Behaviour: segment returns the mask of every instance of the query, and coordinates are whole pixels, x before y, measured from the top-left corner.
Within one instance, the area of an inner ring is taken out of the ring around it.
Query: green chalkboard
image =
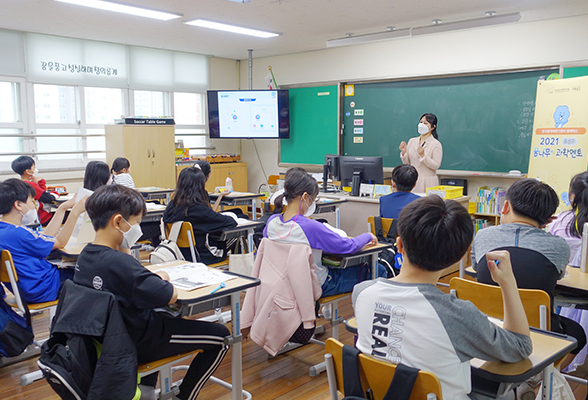
[[[578,67],[570,67],[564,68],[563,74],[563,78],[570,78],[583,76],[587,76],[588,74],[588,66],[582,66]]]
[[[546,77],[557,69],[431,79],[355,84],[355,94],[344,98],[344,125],[343,154],[355,156],[384,156],[384,167],[392,167],[401,163],[398,147],[401,141],[408,141],[412,137],[418,136],[417,127],[421,115],[429,111],[438,117],[438,135],[443,147],[443,159],[440,169],[493,172],[506,172],[515,169],[526,173],[528,169],[537,81]],[[354,143],[354,138],[363,137],[363,143]],[[357,120],[364,120],[360,126]]]
[[[338,148],[338,104],[339,100],[338,91],[338,85],[317,87],[289,89],[290,121],[290,138],[280,140],[280,164],[286,163],[301,164],[323,164],[325,154],[337,154]]]

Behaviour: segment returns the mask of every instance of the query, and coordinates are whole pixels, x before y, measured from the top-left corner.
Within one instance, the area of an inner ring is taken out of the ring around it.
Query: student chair
[[[364,393],[369,388],[373,393],[373,400],[382,400],[389,387],[395,372],[397,365],[386,361],[376,359],[366,354],[360,354],[358,362],[362,389]],[[327,366],[327,374],[331,400],[339,400],[337,390],[343,392],[343,363],[342,359],[343,347],[343,343],[330,337],[326,342],[326,351],[325,358]],[[428,394],[433,393],[438,400],[443,400],[441,384],[435,374],[422,370],[419,372],[410,396],[410,400],[416,400],[427,399]]]
[[[557,281],[559,278],[559,273],[555,265],[542,254],[534,250],[512,246],[505,246],[493,250],[505,250],[509,252],[513,271],[518,287],[525,289],[537,289],[545,291],[551,297],[551,308],[553,308],[553,295]],[[487,266],[486,256],[483,256],[476,265],[477,276],[477,281],[485,284],[496,285],[492,278]]]
[[[471,301],[478,309],[488,316],[496,318],[503,319],[504,315],[502,295],[502,289],[498,286],[490,285],[455,277],[450,280],[450,289],[459,299]],[[528,289],[519,289],[519,293],[530,326],[541,329],[549,330],[551,323],[551,305],[549,296],[544,290]]]
[[[0,277],[0,281],[5,284],[10,284],[14,298],[14,304],[8,304],[17,309],[25,318],[28,326],[32,328],[32,321],[31,314],[48,310],[50,323],[53,319],[58,302],[57,300],[48,302],[28,304],[21,294],[19,288],[19,281],[18,277],[11,254],[8,250],[2,250],[1,254]],[[39,354],[42,342],[34,341],[20,356],[14,357],[14,362],[26,359],[35,356]],[[43,377],[39,370],[34,372],[21,376],[21,385],[27,385]]]
[[[179,233],[178,232],[176,243],[178,247],[183,248],[189,248],[193,263],[197,261],[195,250],[195,246],[196,240],[193,231],[192,225],[190,222],[184,221],[181,226]],[[172,232],[171,232],[173,224],[168,222],[165,226],[165,237],[169,239]]]
[[[174,372],[181,370],[187,370],[189,366],[185,365],[174,367],[174,365],[186,360],[203,352],[204,351],[200,349],[192,352],[188,352],[147,363],[141,364],[138,365],[138,373],[141,378],[149,375],[153,373],[159,372],[159,388],[156,392],[156,398],[160,400],[168,399],[172,399],[174,394],[173,388],[174,384],[172,376]]]
[[[394,220],[395,219],[385,218],[381,218],[382,229],[383,231],[382,233],[384,237],[388,237],[388,231],[389,233],[391,227]],[[375,225],[375,217],[373,216],[369,216],[367,221],[369,226],[370,232],[376,236],[378,236]]]

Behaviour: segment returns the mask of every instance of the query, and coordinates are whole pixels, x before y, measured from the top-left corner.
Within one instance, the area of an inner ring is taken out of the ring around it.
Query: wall
[[[253,88],[265,88],[264,78],[267,73],[267,67],[271,65],[278,85],[301,85],[311,83],[358,81],[453,74],[550,66],[588,60],[588,46],[581,44],[588,35],[588,15],[482,28],[397,39],[382,42],[272,57],[253,59]],[[284,169],[278,167],[278,141],[258,141],[257,146],[266,174],[275,174]],[[249,162],[250,172],[260,165],[253,147],[243,144],[242,158]],[[263,175],[253,175],[249,172],[249,186],[252,191],[264,180]],[[241,82],[246,82],[248,73],[247,62],[241,62]]]

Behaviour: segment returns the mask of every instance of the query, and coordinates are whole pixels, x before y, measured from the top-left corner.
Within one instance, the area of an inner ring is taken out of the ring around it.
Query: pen
[[[226,285],[223,281],[219,286],[211,291],[211,294],[213,294],[221,289],[226,287]]]
[[[427,142],[425,141],[424,141],[421,146],[422,147],[424,147],[425,143]]]

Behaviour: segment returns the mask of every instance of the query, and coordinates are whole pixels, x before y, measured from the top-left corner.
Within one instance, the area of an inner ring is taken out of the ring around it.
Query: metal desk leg
[[[376,279],[377,278],[378,266],[378,253],[375,252],[371,254],[372,262],[372,279]]]
[[[252,217],[253,221],[257,220],[256,209],[257,199],[255,198],[253,199],[252,200]]]
[[[232,400],[243,400],[242,389],[242,339],[240,331],[240,292],[231,293],[232,334],[234,342],[232,345],[231,354],[231,368],[232,390]]]
[[[464,278],[465,266],[465,262],[463,256],[459,264],[459,278]]]
[[[552,400],[552,385],[554,365],[552,363],[543,370],[542,375],[543,379],[542,380],[542,400]]]
[[[335,208],[336,226],[336,228],[340,229],[340,209],[339,205],[336,205]]]
[[[248,238],[249,246],[249,252],[252,253],[254,252],[254,240],[253,238],[254,234],[254,230],[252,229],[247,229]]]

